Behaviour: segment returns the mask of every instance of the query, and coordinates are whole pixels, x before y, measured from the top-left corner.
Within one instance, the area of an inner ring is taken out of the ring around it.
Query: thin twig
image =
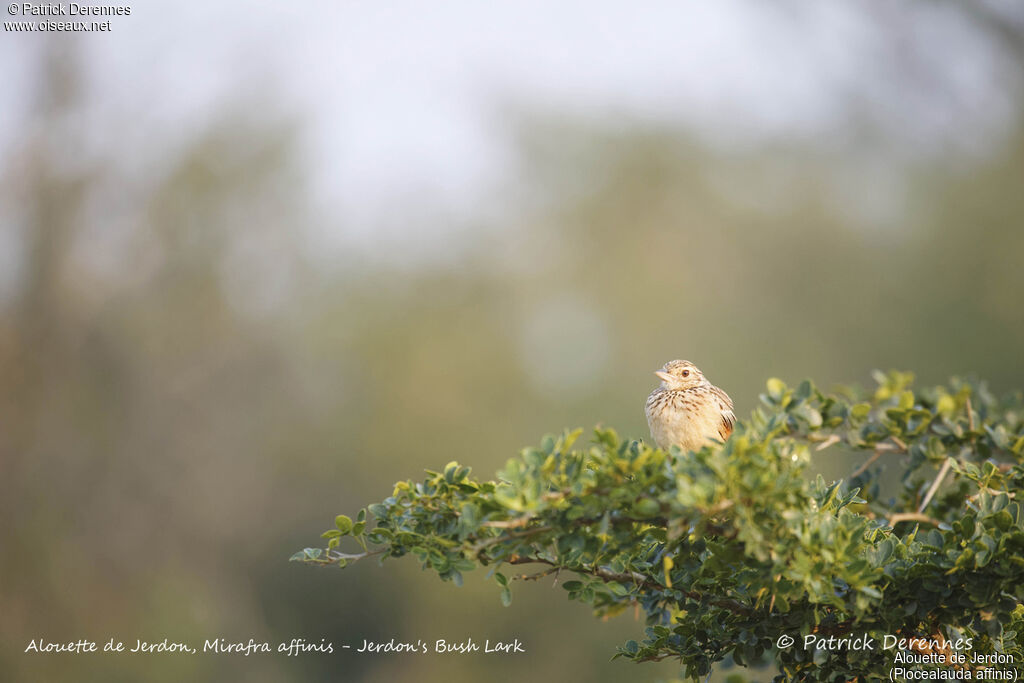
[[[850,475],[851,479],[855,478],[866,471],[869,467],[883,455],[883,451],[876,451],[872,456]]]
[[[978,500],[982,494],[988,494],[994,496],[1004,493],[1011,499],[1015,498],[1016,496],[1015,492],[1009,491],[1004,491],[985,486],[979,486],[979,492],[967,497],[967,500],[972,501]]]
[[[928,516],[920,513],[906,512],[908,513],[895,513],[888,518],[889,526],[895,526],[897,523],[905,521],[917,521],[927,523],[937,527],[941,524],[940,520]]]
[[[815,448],[816,451],[821,451],[841,441],[841,437],[836,434],[832,434]]]
[[[917,509],[918,514],[923,512],[931,501],[939,487],[951,468],[952,462],[952,458],[947,458],[934,481],[927,492],[925,497]],[[966,398],[966,408],[968,419],[968,425],[971,432],[975,430],[975,420],[970,397]]]
[[[849,476],[851,479],[856,477],[863,473],[886,452],[892,452],[907,453],[907,446],[902,440],[895,436],[890,436],[891,440],[895,443],[879,443],[874,446],[874,454]]]
[[[349,554],[339,551],[329,550],[324,557],[306,560],[309,563],[324,566],[332,565],[340,560],[344,560],[347,562],[352,562],[385,553],[388,548],[382,548],[355,554]]]
[[[947,458],[934,481],[927,492],[925,497],[917,508],[917,513],[922,513],[928,506],[951,467],[952,463],[952,458]]]
[[[579,567],[570,570],[578,573],[594,576],[606,582],[613,582],[640,585],[658,590],[669,591],[676,591],[695,601],[705,601],[710,604],[742,616],[750,616],[755,612],[752,608],[738,601],[724,598],[712,598],[696,592],[674,587],[670,588],[653,580],[638,572],[630,572],[616,573],[602,567],[590,569]],[[510,564],[524,564],[537,563],[544,564],[554,567],[560,567],[554,561],[539,557],[529,556],[511,555],[506,562]]]
[[[480,558],[481,553],[491,546],[499,544],[506,541],[529,537],[534,535],[555,530],[548,526],[539,526],[526,529],[504,533],[498,536],[491,537],[482,539],[472,547],[473,554]]]
[[[509,529],[518,528],[525,526],[531,521],[531,517],[521,517],[511,520],[504,520],[486,521],[481,524],[481,526],[491,528]]]
[[[533,574],[523,574],[517,577],[513,577],[511,578],[522,580],[537,580],[553,573],[557,573],[560,568],[554,566]]]

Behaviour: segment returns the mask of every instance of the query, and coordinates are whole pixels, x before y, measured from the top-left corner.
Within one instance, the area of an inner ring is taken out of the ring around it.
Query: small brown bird
[[[684,451],[694,451],[715,440],[724,442],[733,431],[736,417],[733,411],[733,402],[725,392],[709,382],[693,363],[683,360],[673,360],[654,373],[661,381],[661,385],[653,391],[647,399],[645,410],[652,437],[658,447],[666,451],[674,444]]]

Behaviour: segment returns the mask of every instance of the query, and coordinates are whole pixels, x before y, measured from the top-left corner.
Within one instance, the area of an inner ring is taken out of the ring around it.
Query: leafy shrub
[[[1010,654],[1019,663],[1024,657],[1024,519],[1019,495],[1024,481],[1024,403],[1020,394],[999,402],[982,384],[954,379],[949,385],[913,392],[910,373],[876,373],[877,387],[869,398],[847,388],[825,395],[807,380],[794,389],[770,379],[759,407],[728,441],[691,453],[661,451],[599,427],[588,450],[573,450],[580,431],[548,438],[509,461],[496,482],[472,479],[469,468],[454,462],[420,482],[399,481],[390,497],[359,512],[355,520],[339,514],[335,527],[323,534],[328,547],[300,550],[292,560],[343,566],[359,558],[413,555],[442,578],[460,584],[463,572],[487,565],[507,605],[513,580],[568,573],[561,585],[571,599],[590,604],[598,616],[613,615],[636,605],[646,614],[646,636],[621,646],[618,655],[638,662],[676,658],[689,678],[708,674],[714,663],[728,659],[740,667],[775,663],[779,680],[838,681],[883,677],[897,649],[803,649],[801,638],[864,635],[882,642],[885,635],[932,640],[911,649],[941,651],[958,638],[969,639],[973,652]],[[810,461],[844,451],[863,453],[863,463],[846,479],[830,483],[806,474]],[[899,486],[885,486],[880,476],[883,462],[903,468]],[[532,574],[512,576],[508,566],[536,565]],[[362,552],[341,552],[342,538],[352,538]],[[795,647],[776,647],[783,633],[796,638]]]

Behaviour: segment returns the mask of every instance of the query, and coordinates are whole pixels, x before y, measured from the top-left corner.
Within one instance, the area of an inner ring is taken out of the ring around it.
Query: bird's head
[[[662,387],[668,390],[683,390],[701,385],[705,380],[703,374],[693,363],[683,360],[674,360],[665,364],[662,369],[653,373],[662,381]]]

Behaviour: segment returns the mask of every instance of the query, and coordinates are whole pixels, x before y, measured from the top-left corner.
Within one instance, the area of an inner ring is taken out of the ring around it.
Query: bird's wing
[[[722,424],[720,428],[720,435],[723,441],[728,438],[731,434],[734,428],[736,420],[736,416],[733,410],[733,403],[728,394],[716,386],[712,385],[712,392],[719,402],[719,407],[722,414]]]

